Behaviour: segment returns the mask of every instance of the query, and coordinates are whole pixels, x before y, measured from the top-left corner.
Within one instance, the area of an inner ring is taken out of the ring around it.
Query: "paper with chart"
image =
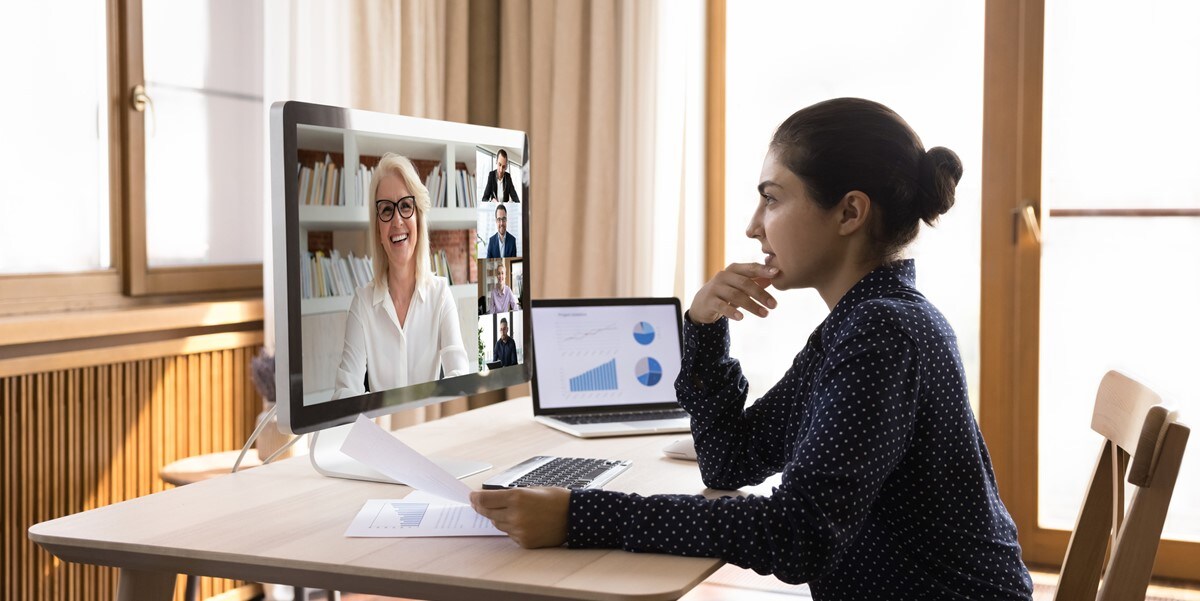
[[[469,505],[470,488],[439,466],[395,437],[363,415],[359,415],[341,447],[342,452],[386,476],[420,491],[424,491],[451,502]]]
[[[438,537],[461,536],[504,536],[503,532],[495,528],[490,521],[477,513],[468,505],[453,503],[421,491],[415,491],[401,499],[378,499],[368,500],[352,522],[344,536],[351,537]]]

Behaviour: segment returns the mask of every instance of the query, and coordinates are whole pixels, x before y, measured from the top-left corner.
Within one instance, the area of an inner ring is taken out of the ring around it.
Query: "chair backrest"
[[[1106,438],[1067,550],[1055,597],[1055,601],[1119,601],[1144,599],[1151,575],[1168,507],[1190,430],[1175,420],[1175,414],[1164,407],[1159,396],[1141,384],[1116,371],[1110,371],[1103,378],[1097,395],[1091,428]],[[1124,480],[1128,468],[1128,482],[1135,486],[1126,511]]]

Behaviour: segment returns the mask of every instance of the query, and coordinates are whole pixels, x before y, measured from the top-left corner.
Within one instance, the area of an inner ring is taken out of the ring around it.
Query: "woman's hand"
[[[732,263],[724,270],[718,273],[697,292],[688,311],[688,317],[695,323],[712,323],[724,316],[734,320],[742,320],[743,314],[739,309],[745,310],[761,317],[766,317],[769,309],[775,309],[777,304],[774,298],[764,290],[774,276],[778,274],[778,269],[755,263]]]
[[[567,541],[567,516],[569,505],[570,493],[569,489],[539,487],[473,491],[470,495],[471,504],[475,511],[492,521],[494,525],[523,547],[528,548],[553,547],[560,546]]]

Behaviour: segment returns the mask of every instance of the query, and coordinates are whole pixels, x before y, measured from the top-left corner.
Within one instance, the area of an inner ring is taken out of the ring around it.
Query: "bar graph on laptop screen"
[[[538,383],[542,408],[569,408],[578,406],[619,405],[634,403],[671,402],[675,400],[674,381],[680,370],[680,349],[679,330],[674,307],[670,305],[652,306],[534,307],[534,334],[538,357]]]

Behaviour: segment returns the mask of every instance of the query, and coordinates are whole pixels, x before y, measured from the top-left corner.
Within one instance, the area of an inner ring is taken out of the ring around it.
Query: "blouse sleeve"
[[[438,333],[439,358],[446,378],[470,373],[468,359],[462,339],[462,334],[456,306],[454,302],[448,283],[444,280],[439,278],[438,283],[440,302]]]
[[[618,547],[633,551],[656,551],[682,555],[716,557],[790,583],[806,582],[823,573],[850,547],[889,475],[902,459],[914,425],[919,375],[917,350],[911,339],[889,325],[869,324],[835,345],[813,384],[813,420],[784,469],[781,484],[768,496],[729,497],[711,500],[699,496],[669,495],[641,496],[601,490],[571,491],[567,543],[574,547]]]
[[[356,291],[346,322],[343,351],[339,366],[335,377],[334,400],[366,393],[364,382],[367,367],[366,350],[366,329],[363,320],[363,308],[362,295],[364,290],[371,290],[369,286]]]
[[[739,361],[730,357],[728,320],[723,318],[712,324],[696,324],[685,317],[685,352],[680,374],[675,383],[677,399],[691,417],[691,426],[703,482],[710,488],[733,489],[756,484],[781,471],[792,451],[793,443],[784,427],[795,400],[796,367],[788,370],[783,379],[747,409],[748,384],[742,373]]]

